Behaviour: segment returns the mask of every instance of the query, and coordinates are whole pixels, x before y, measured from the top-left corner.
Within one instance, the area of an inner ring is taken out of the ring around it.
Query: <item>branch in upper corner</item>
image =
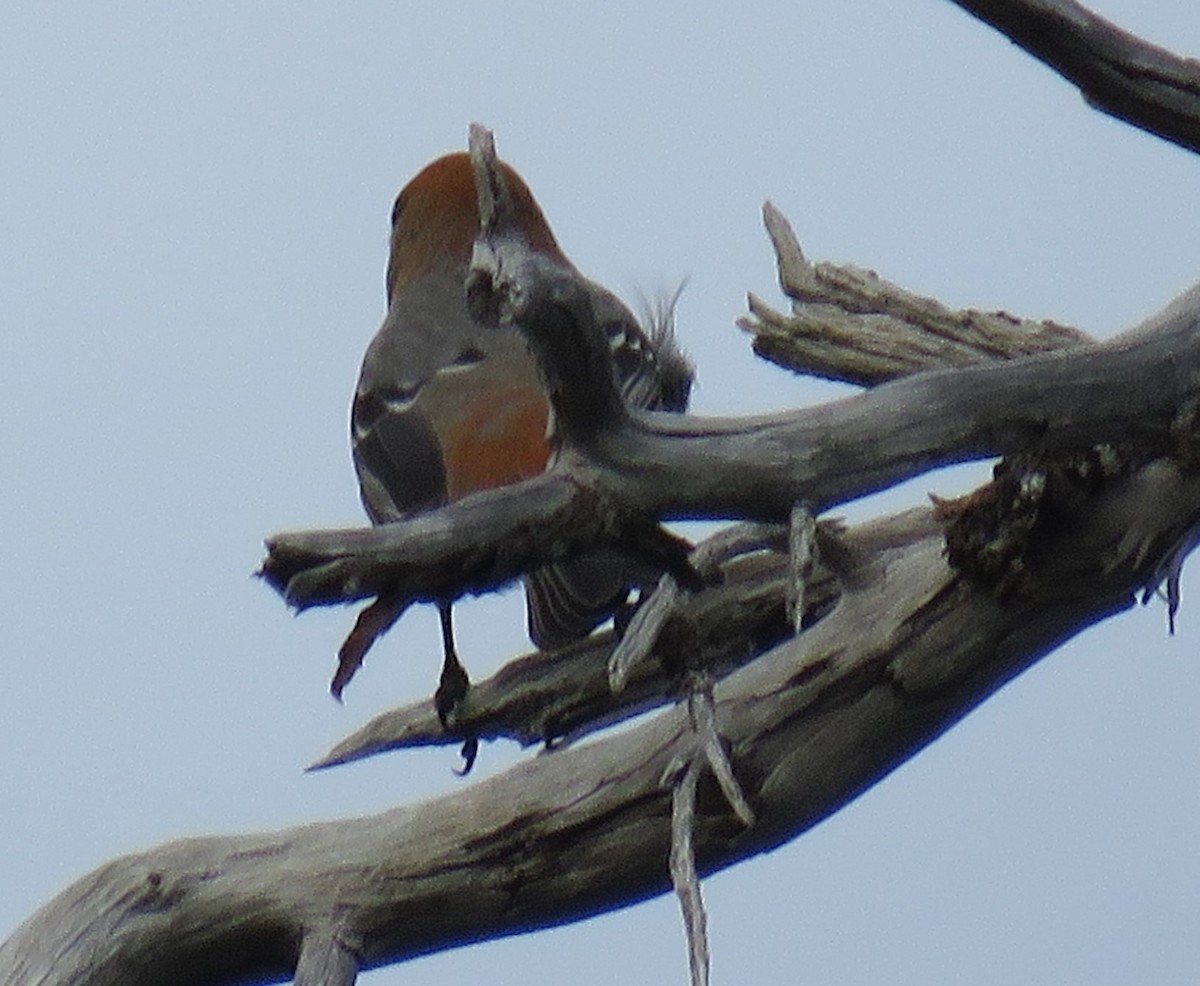
[[[776,254],[780,287],[792,301],[791,315],[778,312],[752,293],[748,296],[751,315],[738,320],[739,326],[752,335],[755,353],[790,370],[869,387],[922,370],[959,367],[1075,347],[1092,341],[1084,332],[1055,322],[1021,319],[1004,312],[950,309],[933,299],[916,295],[870,271],[850,265],[808,261],[788,220],[769,202],[763,206],[763,219]]]
[[[953,0],[959,6],[999,30],[1019,46],[1078,86],[1084,98],[1091,106],[1192,151],[1200,153],[1200,63],[1138,38],[1071,0]]]

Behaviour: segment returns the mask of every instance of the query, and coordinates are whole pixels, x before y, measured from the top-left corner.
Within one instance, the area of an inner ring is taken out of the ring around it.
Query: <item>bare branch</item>
[[[1102,438],[1126,440],[1140,461],[1174,447],[1172,414],[1194,392],[1196,335],[1190,328],[1200,317],[1199,287],[1121,339],[1071,355],[1040,359],[903,380],[824,408],[741,423],[742,435],[723,432],[731,444],[741,438],[752,459],[742,459],[734,495],[757,495],[769,480],[746,482],[761,452],[763,476],[792,462],[803,480],[870,488],[884,458],[908,442],[886,467],[889,476],[903,477],[932,463],[968,457],[956,444],[936,456],[934,433],[959,431],[967,448],[982,431],[999,451],[1054,447]],[[301,606],[400,590],[415,598],[438,598],[455,591],[482,591],[557,553],[618,536],[624,518],[641,507],[617,501],[635,497],[652,470],[614,462],[606,448],[593,460],[591,447],[568,456],[562,471],[378,530],[281,535],[271,540],[266,576]],[[599,671],[612,653],[611,635],[601,635],[557,655],[531,655],[473,688],[451,731],[442,730],[427,701],[382,714],[314,765],[327,766],[403,746],[505,736],[529,743],[584,733],[678,695],[677,670],[691,666],[719,676],[786,632],[780,620],[774,573],[733,580],[728,592],[707,592],[672,616],[666,639],[626,693],[614,696]],[[917,325],[933,324],[924,332],[945,338],[957,325],[960,342],[979,359],[1024,348],[1031,331],[1005,315],[993,321],[945,315],[893,287],[875,294],[906,326],[905,337],[918,337]],[[633,430],[633,448],[646,433],[666,455],[678,435],[703,443],[709,422],[677,417],[657,432],[660,418],[619,424],[615,447]],[[793,237],[780,216],[772,220],[785,284],[795,284]],[[839,589],[827,567],[804,615],[824,613]],[[1037,322],[1032,335],[1052,344],[1083,346],[1079,333]],[[928,385],[949,381],[973,373],[951,402],[934,400]],[[778,437],[789,430],[802,435],[806,427],[819,431],[814,448]],[[682,471],[711,475],[721,463],[705,455]],[[663,470],[663,496],[678,492],[684,484]],[[626,650],[646,636],[652,647],[662,627],[647,635],[632,634]],[[790,503],[804,485],[781,490]]]
[[[669,866],[673,887],[679,900],[688,945],[689,963],[692,986],[708,986],[710,963],[707,933],[707,919],[697,871],[692,840],[696,811],[696,793],[702,761],[693,759],[674,783],[671,818],[671,848],[669,858]]]
[[[653,655],[657,643],[670,621],[682,617],[689,596],[670,574],[664,574],[647,600],[643,600],[619,639],[608,662],[609,685],[614,693],[622,691],[631,671]],[[742,554],[779,547],[784,531],[777,525],[757,524],[748,522],[729,526],[698,545],[689,557],[692,567],[704,580],[716,584],[724,581],[720,565]],[[715,670],[705,662],[666,660],[667,665],[710,671]]]
[[[996,28],[1025,50],[1074,83],[1091,106],[1192,151],[1200,151],[1200,63],[1139,39],[1072,0],[953,0],[959,6]]]
[[[0,946],[0,984],[221,983],[288,977],[304,956],[306,969],[367,967],[474,939],[557,923],[669,888],[670,796],[661,779],[694,756],[696,740],[685,709],[676,707],[644,725],[602,741],[560,750],[447,798],[377,816],[260,835],[179,842],[111,863],[66,890]],[[1200,474],[1159,458],[1099,486],[1064,524],[1043,524],[1026,564],[1033,588],[1001,600],[948,565],[940,526],[926,510],[867,526],[868,536],[845,535],[837,569],[838,600],[832,612],[795,638],[787,634],[781,605],[787,560],[762,554],[731,565],[776,565],[769,603],[787,640],[715,686],[713,715],[753,824],[744,826],[711,776],[697,777],[693,840],[699,873],[709,871],[789,839],[857,794],[1066,637],[1123,607],[1169,572],[1200,526]],[[856,453],[874,470],[926,424],[908,402],[940,396],[932,416],[971,409],[948,381],[971,376],[970,397],[986,407],[963,431],[1018,446],[1036,437],[1043,445],[1114,433],[1145,439],[1143,455],[1160,446],[1194,466],[1196,407],[1197,290],[1121,342],[1072,353],[904,380],[799,417],[718,426],[635,418],[631,448],[726,442],[751,434],[747,462],[771,461],[756,445],[765,431],[781,471],[837,472],[843,465],[812,446],[802,458],[792,443],[837,421],[854,430],[845,406],[865,408],[879,434]],[[280,548],[278,580],[324,602],[332,586],[362,595],[380,584],[414,593],[451,584],[453,566],[479,586],[514,564],[494,524],[531,556],[545,549],[539,529],[594,485],[603,504],[620,495],[600,480],[626,428],[614,438],[597,437],[599,464],[459,505],[461,514],[440,512],[380,532],[297,536]],[[549,660],[580,660],[572,671],[610,702],[605,661],[585,649]],[[988,431],[986,415],[1008,404],[984,390],[981,381],[1017,390],[1005,427]],[[701,593],[688,605],[716,607],[723,591]],[[615,708],[609,704],[578,716],[588,725]],[[636,674],[619,700],[638,695]],[[545,683],[544,667],[535,669],[528,681]]]
[[[795,633],[801,632],[807,607],[806,596],[806,586],[812,579],[815,563],[814,557],[817,531],[817,522],[811,511],[802,503],[793,507],[789,523],[788,538],[789,572],[786,605],[789,621]]]
[[[297,606],[352,600],[401,588],[415,599],[492,588],[529,567],[590,543],[614,543],[679,575],[692,575],[683,546],[666,544],[648,518],[745,517],[782,522],[799,499],[817,513],[939,465],[1036,448],[1049,450],[1099,442],[1135,444],[1147,458],[1168,450],[1175,411],[1200,397],[1200,296],[1195,291],[1149,332],[1140,331],[1103,343],[1011,361],[915,375],[815,408],[749,419],[706,419],[677,414],[633,413],[616,427],[601,429],[563,456],[556,470],[522,484],[458,502],[436,512],[374,530],[278,535],[270,539],[263,574]],[[571,294],[571,274],[531,264],[520,290],[539,308]],[[593,327],[588,309],[557,308],[552,332],[569,340]]]
[[[357,960],[351,951],[331,929],[313,929],[305,934],[293,981],[294,986],[353,986],[357,978],[358,966]]]
[[[338,938],[365,968],[484,937],[561,922],[669,889],[670,795],[661,780],[694,746],[685,708],[679,707],[608,739],[553,752],[450,796],[369,818],[298,827],[267,835],[185,840],[111,862],[67,889],[0,946],[0,984],[103,986],[118,983],[225,983],[282,980],[294,971],[307,928],[336,926]],[[707,774],[697,787],[694,841],[699,872],[707,872],[785,841],[836,809],[935,737],[1000,685],[1081,628],[1128,606],[1200,525],[1200,477],[1164,460],[1108,484],[1067,522],[1043,530],[1037,552],[1038,591],[999,601],[991,591],[974,587],[946,564],[940,532],[907,538],[905,525],[929,530],[929,512],[905,515],[878,532],[875,550],[854,557],[839,605],[827,618],[720,682],[714,689],[716,723],[756,821],[745,828]]]
[[[631,671],[639,663],[650,657],[668,619],[680,610],[682,591],[671,576],[663,575],[648,599],[644,600],[634,614],[616,646],[608,662],[608,675],[610,687],[615,694],[621,692]]]
[[[752,292],[749,296],[750,315],[739,318],[738,325],[752,335],[755,353],[794,371],[869,386],[930,369],[961,367],[1074,347],[1093,341],[1082,332],[1058,323],[1017,318],[1005,312],[948,309],[938,301],[912,293],[870,271],[850,265],[808,261],[789,222],[768,201],[763,208],[764,222],[776,253],[780,287],[793,303],[790,316],[776,311]]]
[[[328,767],[395,749],[428,745],[451,745],[467,737],[512,739],[523,744],[572,740],[676,698],[680,693],[679,671],[688,667],[722,677],[790,634],[782,611],[787,558],[782,554],[762,553],[733,560],[722,566],[721,587],[684,598],[667,617],[644,660],[635,661],[620,692],[611,691],[608,669],[615,644],[612,631],[597,634],[567,649],[551,653],[538,652],[513,660],[491,677],[473,684],[449,731],[443,729],[428,699],[377,715],[312,766]],[[838,595],[838,577],[827,567],[820,567],[808,589],[811,614],[828,612]],[[872,536],[864,527],[846,535],[847,550],[859,550]]]

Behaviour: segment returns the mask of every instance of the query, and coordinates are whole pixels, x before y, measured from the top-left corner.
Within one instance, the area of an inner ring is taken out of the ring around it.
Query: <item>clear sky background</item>
[[[697,411],[733,414],[813,403],[839,391],[756,362],[735,323],[748,290],[779,299],[759,206],[769,197],[789,216],[810,256],[853,261],[943,301],[1059,319],[1106,337],[1151,313],[1200,276],[1200,159],[1088,109],[1070,85],[944,0],[713,3],[475,4],[39,4],[9,1],[0,10],[0,655],[5,673],[0,728],[0,937],[72,880],[113,856],[188,834],[247,831],[372,812],[458,787],[453,749],[394,755],[312,776],[301,768],[376,712],[432,691],[440,658],[434,613],[413,612],[376,648],[339,707],[325,690],[351,610],[320,610],[295,619],[253,573],[265,535],[284,528],[354,525],[362,520],[347,445],[348,404],[362,352],[381,319],[389,212],[396,189],[433,156],[465,147],[467,123],[482,120],[536,192],[565,249],[582,269],[630,298],[692,278],[679,307],[679,335],[698,365]],[[1190,983],[1200,980],[1200,858],[1194,834],[1200,811],[1200,616],[1195,608],[1189,566],[1178,635],[1169,639],[1161,602],[1114,618],[1055,653],[853,804],[799,840],[705,881],[717,984]],[[666,897],[578,925],[459,950],[364,976],[364,983],[685,983],[686,959],[674,898]],[[477,677],[526,646],[518,591],[461,606],[461,651]],[[1179,53],[1200,55],[1200,10],[1193,0],[1102,0],[1097,10]],[[961,491],[985,471],[927,477],[855,515]],[[481,775],[531,754],[491,744],[481,751]]]

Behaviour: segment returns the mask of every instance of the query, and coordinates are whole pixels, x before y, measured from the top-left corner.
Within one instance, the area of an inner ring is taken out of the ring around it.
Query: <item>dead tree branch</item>
[[[1136,37],[1071,0],[953,0],[958,5],[1006,35],[1013,42],[1078,86],[1088,105],[1192,151],[1200,153],[1200,61],[1182,57]]]
[[[301,953],[315,949],[366,968],[467,941],[566,921],[667,889],[672,766],[694,741],[684,708],[678,706],[644,725],[602,741],[557,751],[447,797],[369,818],[298,827],[271,834],[187,840],[113,861],[68,888],[0,946],[0,984],[94,986],[123,983],[219,984],[288,979]],[[1001,601],[990,590],[974,586],[945,562],[941,533],[926,510],[877,524],[873,549],[854,558],[838,607],[827,618],[716,685],[716,722],[756,821],[743,827],[709,777],[698,784],[695,849],[703,873],[788,840],[843,804],[952,724],[999,686],[1079,629],[1128,606],[1200,522],[1200,477],[1159,459],[1104,489],[1075,520],[1047,533],[1039,546],[1039,592]]]
[[[889,463],[889,480],[903,479],[927,466],[986,452],[1046,451],[1105,441],[1144,462],[1171,449],[1174,411],[1194,400],[1197,376],[1185,363],[1194,357],[1200,289],[1192,290],[1150,324],[1100,347],[1074,329],[973,312],[958,313],[848,268],[808,264],[784,218],[767,208],[766,219],[778,252],[781,283],[794,300],[792,318],[779,317],[772,330],[796,359],[802,359],[810,327],[833,307],[862,325],[824,348],[824,365],[855,365],[857,342],[871,354],[888,350],[886,372],[877,364],[872,372],[894,377],[897,364],[969,367],[896,382],[823,408],[739,424],[725,434],[750,452],[729,452],[749,495],[757,496],[766,482],[745,482],[764,433],[818,431],[810,443],[769,439],[776,468],[804,470],[771,510],[797,497],[824,505],[805,477],[850,485],[843,497],[869,491],[881,457],[894,452],[901,434],[911,431],[917,452]],[[644,498],[688,495],[665,469],[659,474],[642,459],[604,461],[610,447],[621,447],[627,432],[669,451],[674,437],[712,435],[711,423],[688,418],[619,414],[611,432],[590,432],[561,471],[403,523],[365,531],[283,535],[271,540],[265,575],[300,606],[401,589],[415,598],[437,598],[452,590],[483,591],[570,547],[620,536],[620,518],[639,518],[637,482],[661,483]],[[526,743],[583,733],[676,696],[679,671],[692,668],[722,675],[784,636],[780,559],[727,570],[727,585],[691,601],[630,689],[615,696],[601,673],[613,646],[608,634],[559,654],[524,657],[473,689],[451,731],[441,730],[427,701],[382,714],[330,752],[316,766],[329,766],[398,747],[507,736]],[[519,272],[508,290],[534,309],[557,296],[551,341],[574,353],[573,333],[594,331],[571,276],[545,265],[528,265],[518,242],[487,253],[496,268]],[[828,609],[838,592],[837,572],[824,565],[807,609],[809,619]],[[984,361],[1070,347],[1074,352],[984,366]],[[967,380],[946,401],[929,398],[931,377],[936,388]],[[711,473],[720,466],[701,452],[685,471]],[[933,456],[942,428],[961,437]],[[1163,360],[1173,368],[1176,391],[1156,367]],[[836,539],[825,537],[821,558],[836,557]],[[846,444],[847,433],[857,436],[859,448]]]
[[[401,587],[418,598],[433,598],[458,584],[460,593],[496,587],[530,565],[554,558],[595,534],[654,553],[653,537],[629,537],[622,528],[646,534],[631,518],[750,517],[783,522],[798,499],[820,512],[933,468],[955,462],[1038,449],[1050,451],[1104,442],[1139,447],[1145,459],[1169,451],[1176,413],[1200,396],[1200,291],[1196,288],[1157,323],[1157,331],[1126,334],[1109,341],[997,364],[985,364],[906,377],[816,408],[750,419],[702,419],[691,416],[632,412],[616,428],[599,430],[556,470],[500,493],[477,496],[423,516],[371,530],[283,534],[270,538],[263,574],[296,607],[351,600]],[[528,314],[553,303],[563,348],[595,328],[582,293],[568,274],[533,258],[521,271]]]
[[[779,284],[793,305],[790,315],[781,314],[752,292],[748,298],[750,313],[737,321],[752,336],[755,353],[794,371],[870,387],[906,375],[933,369],[961,367],[1080,346],[1092,340],[1076,329],[1046,320],[1036,322],[1001,312],[949,309],[936,300],[915,295],[867,270],[848,265],[808,261],[789,223],[770,202],[763,209],[764,222],[776,254]]]
[[[1034,583],[1004,597],[947,563],[941,523],[926,509],[868,525],[838,540],[837,601],[823,619],[717,683],[713,695],[716,726],[754,821],[745,826],[709,775],[698,778],[693,842],[700,872],[710,871],[789,839],[852,798],[1069,635],[1123,608],[1163,577],[1200,526],[1200,476],[1195,469],[1198,357],[1193,342],[1200,292],[1194,290],[1151,323],[1117,343],[931,377],[998,371],[986,378],[1030,396],[1032,377],[1061,397],[1031,414],[1056,412],[1031,435],[1039,447],[1053,447],[1060,435],[1138,439],[1145,456],[1086,496],[1084,508],[1051,517],[1024,548],[1023,562]],[[376,816],[249,836],[186,840],[111,862],[66,890],[0,946],[0,983],[220,983],[283,980],[298,968],[306,982],[350,982],[356,970],[459,943],[565,921],[667,889],[673,778],[697,742],[685,708],[676,707],[644,725],[603,741],[559,750],[454,795]],[[418,562],[457,548],[456,527],[442,514],[376,534],[318,535],[299,540],[360,548],[382,533],[385,543],[365,570],[373,578],[408,578],[420,589]],[[511,532],[530,487],[535,510],[571,502],[580,480],[555,475],[539,488],[558,495],[542,501],[537,483],[502,497]],[[727,436],[804,427],[802,414],[716,430]],[[657,448],[673,432],[651,419],[632,423]],[[505,553],[476,530],[487,556],[493,570]],[[878,417],[877,455],[888,460],[888,432]],[[802,469],[781,441],[777,453],[782,468]],[[704,439],[708,427],[684,421],[675,430]],[[473,505],[481,531],[492,521],[481,497]],[[1122,396],[1088,394],[1098,379]],[[868,398],[912,383],[904,380],[877,388]],[[1154,380],[1156,395],[1143,393],[1138,377]],[[829,407],[809,411],[824,428]]]

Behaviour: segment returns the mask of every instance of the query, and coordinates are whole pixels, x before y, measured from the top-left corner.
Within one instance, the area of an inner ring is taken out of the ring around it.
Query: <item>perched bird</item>
[[[353,458],[366,511],[376,525],[451,502],[468,494],[521,481],[544,471],[553,458],[555,443],[546,395],[523,337],[513,328],[484,327],[468,311],[464,282],[480,220],[469,155],[457,152],[432,161],[401,190],[394,205],[386,282],[388,310],[382,325],[367,349],[351,410]],[[601,551],[535,571],[526,578],[529,631],[534,644],[550,650],[584,637],[626,600],[639,575],[629,561],[609,550]],[[610,337],[614,371],[626,400],[639,407],[683,411],[692,381],[691,365],[675,346],[668,322],[647,334],[617,297],[593,283],[593,304]],[[570,268],[529,188],[509,165],[500,163],[525,240],[532,249]],[[440,605],[445,663],[434,702],[443,723],[467,690],[468,679],[455,651],[449,601]]]

